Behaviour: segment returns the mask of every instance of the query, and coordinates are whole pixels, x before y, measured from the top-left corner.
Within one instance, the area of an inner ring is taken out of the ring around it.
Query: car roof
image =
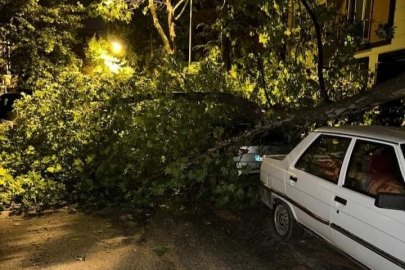
[[[396,143],[405,143],[405,128],[392,127],[380,126],[342,126],[338,127],[324,127],[316,129],[315,132],[329,133],[347,135],[355,136],[359,137],[363,137]]]

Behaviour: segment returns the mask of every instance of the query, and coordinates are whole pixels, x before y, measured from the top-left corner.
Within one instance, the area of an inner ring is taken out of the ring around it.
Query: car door
[[[334,192],[340,176],[340,171],[344,158],[346,152],[352,138],[340,136],[333,136],[324,134],[320,134],[294,163],[293,162],[288,171],[288,175],[286,180],[286,194],[293,202],[298,222],[330,241],[334,240],[330,226],[331,213],[332,209],[331,206]]]
[[[361,139],[356,139],[350,147],[351,156],[345,162],[343,166],[345,173],[336,190],[334,198],[331,226],[335,244],[342,250],[372,269],[405,269],[405,211],[382,209],[375,206],[376,195],[381,192],[388,193],[400,193],[405,194],[404,173],[401,165],[403,158],[398,145],[385,142]]]

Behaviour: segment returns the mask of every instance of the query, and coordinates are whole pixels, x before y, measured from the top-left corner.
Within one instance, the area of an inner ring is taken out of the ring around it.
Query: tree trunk
[[[264,93],[266,98],[267,104],[269,109],[273,108],[272,107],[271,101],[269,96],[267,87],[266,83],[264,67],[262,62],[260,54],[257,53],[256,56],[258,67],[259,73],[260,71],[260,76],[262,80],[262,85]]]
[[[314,24],[314,26],[316,34],[317,43],[318,57],[318,63],[317,68],[319,83],[320,91],[320,95],[322,99],[325,103],[330,103],[330,100],[327,92],[324,78],[323,74],[324,58],[321,28],[315,14],[311,8],[308,4],[306,0],[300,0],[303,4],[309,15]]]
[[[168,18],[168,22],[169,34],[171,42],[171,46],[173,53],[176,51],[176,47],[175,42],[176,37],[175,28],[175,24],[173,18],[174,14],[174,10],[170,0],[166,0],[167,14]]]
[[[159,21],[155,6],[153,0],[149,0],[149,9],[151,13],[153,20],[154,25],[158,32],[163,42],[164,46],[165,49],[168,54],[173,54],[174,52],[168,39]]]

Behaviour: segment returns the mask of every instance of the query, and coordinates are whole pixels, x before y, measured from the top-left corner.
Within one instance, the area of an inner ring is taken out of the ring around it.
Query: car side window
[[[310,146],[299,159],[295,166],[296,168],[304,171],[334,183],[338,182],[340,172],[343,161],[345,155],[351,140],[350,138],[346,138],[326,135],[321,135]]]
[[[357,141],[350,159],[344,187],[351,189],[360,193],[374,197],[379,193],[394,193],[405,194],[405,185],[403,177],[399,167],[398,160],[393,147],[389,145],[359,140]]]

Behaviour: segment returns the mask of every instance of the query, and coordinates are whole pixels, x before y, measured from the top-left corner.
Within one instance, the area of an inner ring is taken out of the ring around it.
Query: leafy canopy
[[[18,76],[20,86],[26,88],[41,87],[51,81],[55,75],[68,66],[72,68],[77,67],[78,63],[78,59],[73,51],[74,46],[77,42],[76,36],[84,14],[84,7],[80,5],[72,5],[66,0],[26,0],[22,1],[8,0],[0,0],[0,41],[8,41],[11,45],[11,52],[10,59],[0,59],[0,63],[8,61],[12,63],[12,74]]]
[[[252,145],[251,141],[243,141],[233,147],[207,152],[211,147],[235,134],[235,122],[264,123],[277,120],[276,115],[300,108],[310,108],[322,102],[319,87],[317,45],[312,21],[303,9],[296,12],[300,23],[291,25],[288,13],[293,7],[290,0],[278,0],[271,2],[263,0],[213,1],[196,1],[196,19],[194,61],[189,67],[185,59],[187,44],[188,23],[179,18],[174,25],[177,5],[170,2],[105,0],[88,7],[91,15],[99,15],[106,20],[106,33],[89,39],[83,66],[78,64],[72,48],[84,7],[70,5],[63,1],[36,1],[16,2],[2,0],[0,9],[5,15],[13,9],[21,23],[1,17],[2,37],[14,42],[13,61],[22,60],[14,66],[22,84],[32,85],[36,90],[32,96],[27,96],[16,104],[17,118],[14,125],[2,126],[0,157],[0,198],[2,205],[14,200],[27,204],[34,203],[51,204],[64,199],[102,206],[125,204],[150,206],[158,199],[164,199],[175,194],[212,200],[220,204],[254,202],[258,199],[255,180],[237,177],[234,158],[239,145]],[[343,20],[336,25],[336,7],[318,6],[311,2],[311,7],[324,27],[321,36],[325,51],[325,65],[323,69],[328,95],[332,101],[338,101],[365,89],[368,81],[368,71],[361,72],[353,57],[358,43],[357,28]],[[144,20],[131,20],[137,15],[140,8],[144,11]],[[120,40],[123,50],[115,50],[111,42]],[[284,134],[287,141],[295,137],[292,129]],[[134,30],[134,22],[142,22],[139,32]],[[147,19],[154,28],[144,27]],[[338,35],[329,34],[334,29],[338,29]],[[139,39],[142,46],[133,45]]]

